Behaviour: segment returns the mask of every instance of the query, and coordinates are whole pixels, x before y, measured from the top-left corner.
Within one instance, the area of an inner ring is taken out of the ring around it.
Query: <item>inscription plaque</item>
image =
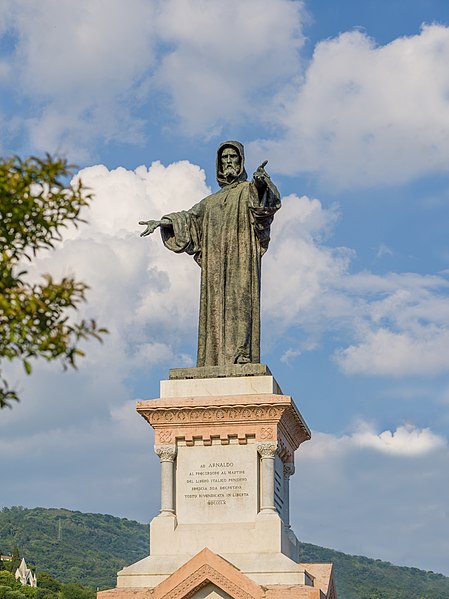
[[[257,469],[258,457],[255,445],[224,445],[209,446],[178,447],[176,479],[176,510],[178,523],[203,523],[243,522],[254,521],[257,514]]]

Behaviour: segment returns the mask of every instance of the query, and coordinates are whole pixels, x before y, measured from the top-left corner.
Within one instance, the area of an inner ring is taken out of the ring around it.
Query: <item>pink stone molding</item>
[[[231,443],[246,444],[250,441],[255,442],[278,441],[278,454],[285,463],[292,462],[294,453],[301,443],[311,438],[310,431],[295,404],[290,396],[270,394],[249,394],[205,397],[187,397],[160,399],[137,402],[137,410],[155,430],[155,443],[163,445],[174,444],[181,441],[190,446],[199,442],[204,445],[211,445],[214,439],[224,445]]]

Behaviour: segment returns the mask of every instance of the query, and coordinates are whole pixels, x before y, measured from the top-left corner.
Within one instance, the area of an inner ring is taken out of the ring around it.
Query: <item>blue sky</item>
[[[449,7],[446,1],[351,1],[231,0],[225,3],[198,0],[64,1],[21,2],[4,0],[0,18],[0,146],[2,155],[57,152],[79,165],[81,178],[97,195],[83,227],[68,234],[56,252],[37,256],[29,275],[73,273],[90,284],[89,303],[82,311],[111,330],[103,347],[90,343],[78,373],[61,373],[59,366],[36,363],[31,377],[24,377],[20,364],[7,366],[10,379],[21,386],[23,401],[0,417],[0,447],[3,465],[0,505],[60,507],[113,514],[145,522],[158,512],[158,466],[148,425],[134,413],[135,400],[157,398],[159,380],[166,378],[170,367],[194,364],[195,356],[199,269],[189,257],[169,254],[156,236],[140,240],[137,221],[188,207],[215,189],[215,148],[226,138],[245,143],[248,173],[264,160],[283,197],[283,207],[273,223],[271,245],[263,264],[263,356],[285,393],[292,395],[313,432],[313,439],[298,451],[292,493],[292,520],[299,539],[346,551],[449,574],[449,309],[448,250],[449,190]]]

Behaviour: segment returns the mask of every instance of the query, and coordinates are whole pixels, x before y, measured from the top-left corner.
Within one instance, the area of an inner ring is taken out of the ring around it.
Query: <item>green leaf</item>
[[[30,363],[30,362],[25,359],[23,359],[23,365],[28,376],[29,375],[30,375],[32,371],[32,367]]]

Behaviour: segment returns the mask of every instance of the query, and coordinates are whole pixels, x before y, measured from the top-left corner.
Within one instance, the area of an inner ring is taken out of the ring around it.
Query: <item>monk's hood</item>
[[[221,143],[217,151],[216,165],[216,169],[217,181],[220,187],[232,184],[236,182],[245,181],[247,180],[247,174],[244,167],[244,147],[240,142],[236,141],[226,141]],[[224,176],[221,170],[221,154],[224,148],[225,147],[231,147],[236,150],[240,157],[240,169],[238,175],[233,178],[234,179],[229,180]]]

